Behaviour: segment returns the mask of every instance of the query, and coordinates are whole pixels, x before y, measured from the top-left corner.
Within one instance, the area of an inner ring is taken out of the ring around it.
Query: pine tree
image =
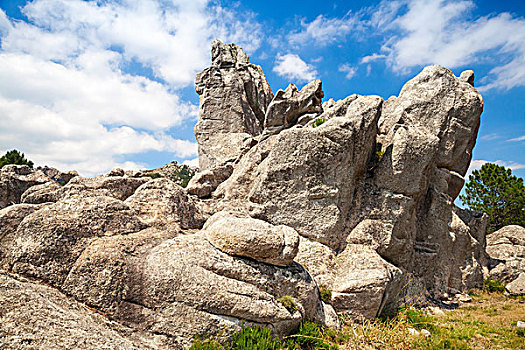
[[[525,187],[522,179],[513,175],[510,169],[491,163],[486,163],[478,170],[474,170],[470,176],[465,189],[465,195],[461,195],[460,199],[463,204],[474,210],[483,212],[487,214],[489,219],[487,230],[488,234],[504,226],[513,224],[525,226]]]
[[[27,160],[24,156],[24,154],[19,152],[19,151],[15,149],[10,151],[9,151],[4,155],[0,158],[0,168],[4,166],[5,165],[11,164],[22,165],[27,165],[31,168],[33,168],[34,163],[31,161]]]

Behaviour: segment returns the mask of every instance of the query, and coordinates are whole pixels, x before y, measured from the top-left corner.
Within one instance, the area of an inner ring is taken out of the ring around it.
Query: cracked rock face
[[[201,170],[184,189],[168,179],[137,178],[119,168],[95,178],[74,177],[64,186],[59,186],[48,176],[33,180],[26,168],[3,168],[0,179],[4,209],[0,210],[0,284],[4,330],[0,342],[14,348],[52,348],[83,344],[84,348],[105,348],[92,342],[112,338],[119,348],[187,348],[195,336],[230,336],[244,324],[268,327],[277,335],[285,335],[307,318],[337,326],[339,314],[370,318],[397,306],[400,299],[427,297],[435,299],[481,285],[489,260],[485,250],[486,216],[453,207],[463,183],[477,135],[483,103],[473,84],[473,72],[464,72],[459,78],[441,66],[430,66],[404,85],[399,95],[384,101],[381,97],[352,95],[340,101],[323,101],[322,83],[315,80],[299,90],[294,84],[274,96],[260,67],[252,64],[239,46],[213,41],[211,65],[196,76],[195,88],[200,97],[199,120],[195,128]],[[506,260],[504,266],[515,264],[515,257],[495,257],[507,241],[502,233],[501,242],[488,241],[492,259]],[[319,285],[331,291],[332,299],[326,304],[320,301]],[[51,301],[66,311],[60,317],[50,305]],[[288,308],[280,301],[292,299],[296,308]],[[26,296],[36,304],[20,306]],[[53,327],[50,337],[44,337],[44,328]],[[33,337],[25,324],[35,324]],[[519,250],[514,243],[506,252]],[[58,320],[51,326],[49,318]]]

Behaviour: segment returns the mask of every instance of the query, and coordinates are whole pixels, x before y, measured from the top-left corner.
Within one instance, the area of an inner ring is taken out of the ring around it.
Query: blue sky
[[[95,175],[115,167],[134,168],[154,168],[173,160],[195,164],[197,152],[193,131],[197,118],[198,97],[193,88],[195,74],[210,64],[210,42],[216,38],[241,45],[251,57],[252,63],[261,65],[274,92],[292,82],[300,87],[315,78],[323,80],[325,98],[341,99],[353,93],[381,95],[384,99],[398,94],[403,84],[428,64],[441,64],[457,74],[466,69],[473,69],[485,104],[478,140],[474,153],[472,168],[479,168],[483,162],[495,162],[510,167],[517,176],[525,177],[525,12],[524,1],[448,1],[442,0],[356,1],[284,1],[130,0],[110,1],[52,0],[18,1],[0,0],[0,153],[15,148],[21,150],[38,165],[46,164],[63,170],[75,169],[84,175]]]

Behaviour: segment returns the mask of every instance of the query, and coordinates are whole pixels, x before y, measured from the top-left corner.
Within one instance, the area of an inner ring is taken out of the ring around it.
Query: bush
[[[33,162],[28,160],[24,157],[24,153],[20,153],[18,150],[14,149],[14,150],[9,151],[4,155],[0,158],[0,168],[4,166],[5,165],[11,164],[20,165],[27,165],[31,168],[33,168],[34,164]]]
[[[312,125],[313,128],[315,128],[321,125],[325,122],[325,119],[323,118],[316,118],[314,121],[314,123]]]
[[[286,348],[291,349],[318,349],[329,350],[336,349],[339,347],[335,344],[331,344],[326,342],[323,335],[323,328],[316,323],[311,321],[303,320],[300,325],[298,329],[291,335],[285,338],[286,342],[285,343]]]
[[[279,341],[273,339],[271,332],[268,328],[253,327],[243,328],[234,335],[231,342],[231,348],[237,350],[272,350],[281,348],[281,345]]]
[[[487,292],[503,293],[505,290],[505,284],[497,280],[493,280],[493,279],[488,278],[484,280],[483,285],[483,289]]]

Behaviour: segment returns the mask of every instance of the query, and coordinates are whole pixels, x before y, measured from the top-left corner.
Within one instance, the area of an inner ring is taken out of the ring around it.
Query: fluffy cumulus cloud
[[[359,40],[366,38],[376,38],[383,41],[380,50],[363,57],[360,63],[367,64],[374,61],[385,61],[391,69],[402,74],[407,73],[413,68],[431,64],[438,64],[451,68],[459,68],[473,62],[495,65],[481,81],[480,91],[494,88],[507,89],[525,85],[525,20],[507,12],[474,18],[471,14],[476,5],[473,0],[383,0],[379,5],[365,8],[357,13],[349,13],[342,17],[328,17],[320,15],[311,22],[302,21],[299,31],[293,32],[287,36],[287,41],[292,44],[315,46],[319,47],[334,44],[340,45],[351,38]]]
[[[312,65],[308,64],[304,61],[296,54],[288,54],[282,55],[278,54],[276,60],[276,64],[272,70],[280,76],[282,76],[292,80],[295,80],[299,82],[306,82],[315,79],[318,73]]]
[[[321,46],[326,46],[343,39],[353,32],[363,30],[363,25],[358,15],[348,13],[342,18],[328,18],[322,15],[320,15],[310,22],[303,20],[301,22],[300,30],[293,32],[288,35],[288,40],[291,44]]]
[[[427,0],[412,0],[404,2],[406,6],[398,6],[394,10],[399,11],[392,22],[380,29],[392,32],[393,36],[382,47],[382,55],[394,70],[403,71],[413,67],[436,63],[452,68],[461,67],[472,62],[483,63],[484,60],[492,62],[502,62],[493,68],[482,82],[481,90],[496,88],[509,89],[515,86],[525,86],[525,19],[515,17],[508,13],[503,13],[471,19],[468,15],[475,5],[473,1]],[[368,57],[380,58],[381,54]]]
[[[140,167],[145,165],[118,161],[128,155],[150,151],[169,152],[179,158],[196,158],[196,143],[174,138],[169,132],[196,118],[196,106],[181,97],[181,90],[192,84],[196,72],[209,63],[209,43],[216,37],[245,44],[249,51],[257,49],[260,42],[260,28],[250,13],[240,15],[204,0],[181,0],[170,3],[159,0],[130,1],[35,0],[21,8],[28,21],[13,20],[0,10],[0,151],[17,147],[38,164],[46,164],[65,169],[75,168],[85,175],[93,175],[117,166],[126,167]],[[138,71],[129,67],[141,67]]]

